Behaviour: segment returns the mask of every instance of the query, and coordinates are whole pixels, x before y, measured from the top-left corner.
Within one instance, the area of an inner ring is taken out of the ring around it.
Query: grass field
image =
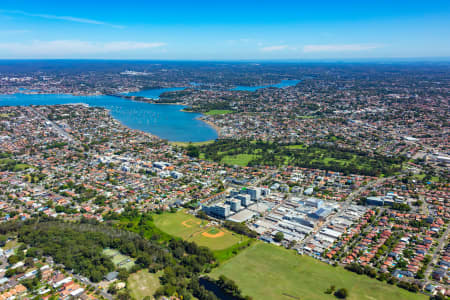
[[[211,110],[209,111],[204,113],[204,115],[219,115],[233,113],[233,111],[229,110]]]
[[[132,268],[135,264],[133,260],[133,259],[128,256],[122,254],[118,251],[114,249],[110,249],[108,248],[103,250],[103,254],[104,254],[109,257],[116,267],[120,268],[124,268],[128,270]]]
[[[233,233],[223,228],[219,228],[212,226],[207,226],[209,221],[202,220],[186,213],[182,211],[174,213],[166,213],[154,216],[154,224],[163,231],[171,235],[176,236],[188,241],[194,241],[200,246],[205,246],[213,250],[222,250],[228,248],[245,240],[247,240],[247,238],[241,236]],[[218,235],[215,237],[211,237],[208,234],[213,236]]]
[[[213,234],[214,235],[219,233],[221,231],[217,228],[214,227],[207,231],[209,234]]]
[[[337,299],[333,296],[324,293],[331,285],[335,285],[336,289],[343,288],[349,289],[349,300],[411,300],[428,299],[424,295],[411,293],[407,291],[365,276],[352,273],[340,267],[333,267],[307,256],[300,256],[293,252],[276,246],[258,242],[243,251],[233,258],[225,262],[211,272],[211,276],[216,279],[222,274],[235,280],[245,295],[251,296],[255,299],[274,299],[287,300],[291,299],[316,300]]]
[[[160,286],[159,276],[161,276],[163,272],[159,272],[155,274],[150,273],[146,270],[142,270],[138,272],[130,275],[128,279],[128,289],[132,297],[137,300],[142,300],[144,297],[149,296],[153,299],[153,295]]]
[[[223,158],[221,161],[221,162],[232,165],[247,166],[250,161],[257,157],[258,157],[258,155],[248,154],[237,154],[239,155],[230,156],[228,155],[223,157]]]

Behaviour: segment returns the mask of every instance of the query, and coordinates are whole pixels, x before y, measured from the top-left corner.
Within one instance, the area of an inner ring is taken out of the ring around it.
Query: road
[[[274,175],[276,173],[280,171],[277,169],[274,170],[269,172],[268,172],[266,176],[263,177],[258,179],[254,182],[253,183],[252,185],[254,186],[258,186],[259,185],[264,181],[268,179]]]
[[[109,300],[110,300],[114,299],[112,295],[103,291],[99,285],[99,284],[91,282],[88,278],[85,277],[78,274],[75,274],[69,270],[65,270],[70,276],[71,277],[75,279],[89,287],[93,287],[95,288],[95,292],[100,295]],[[53,258],[50,256],[44,256],[45,260],[50,266],[55,267],[60,266],[58,267],[64,268],[64,265],[60,264],[55,264]]]
[[[71,274],[72,277],[89,286],[93,286],[95,289],[95,293],[99,294],[100,295],[109,300],[113,300],[113,296],[111,294],[104,292],[102,288],[98,286],[100,285],[99,284],[91,282],[88,278],[75,274]]]
[[[433,266],[437,264],[440,254],[440,253],[447,243],[449,232],[450,234],[450,226],[448,226],[446,230],[439,240],[438,241],[438,245],[434,251],[432,255],[432,259],[430,263],[429,263],[425,272],[425,278],[427,278],[428,279],[433,269]]]
[[[44,115],[33,107],[28,107],[29,111],[33,113],[36,117],[40,118],[46,121],[51,127],[53,129],[61,136],[68,140],[69,142],[78,144],[78,141],[76,140],[68,133],[52,121],[50,120]]]
[[[317,228],[307,237],[300,243],[301,248],[308,244],[310,240],[314,237],[314,235],[318,232],[323,228],[325,228],[330,224],[333,219],[342,216],[345,210],[352,204],[353,200],[358,197],[364,192],[375,185],[381,184],[384,181],[391,178],[392,177],[387,177],[389,178],[378,178],[377,180],[370,182],[366,185],[361,187],[349,194],[349,195],[345,201],[342,205],[339,212],[333,216],[327,219],[322,225]]]

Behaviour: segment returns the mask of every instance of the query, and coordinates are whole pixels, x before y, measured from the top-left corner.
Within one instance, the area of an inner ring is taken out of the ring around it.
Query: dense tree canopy
[[[124,254],[128,255],[142,261],[142,258],[149,255],[153,258],[146,261],[164,262],[168,260],[166,251],[155,245],[143,239],[138,235],[101,225],[70,223],[66,223],[55,221],[22,226],[19,231],[19,241],[32,246],[33,251],[40,251],[44,255],[52,256],[55,262],[63,264],[67,269],[72,270],[76,273],[82,274],[95,282],[101,281],[107,273],[115,269],[115,267],[111,260],[102,253],[104,248],[112,248],[117,249]]]

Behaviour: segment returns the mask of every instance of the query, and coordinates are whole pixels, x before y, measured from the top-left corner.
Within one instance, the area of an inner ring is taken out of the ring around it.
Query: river
[[[201,142],[215,139],[219,136],[213,127],[198,119],[202,114],[185,112],[181,111],[185,106],[180,105],[175,105],[155,104],[133,101],[111,96],[77,96],[62,94],[27,94],[19,93],[10,95],[0,95],[0,106],[39,105],[49,105],[79,103],[83,103],[93,106],[103,107],[110,110],[112,116],[128,127],[150,133],[159,137],[170,141],[185,142]],[[154,99],[158,99],[161,94],[165,92],[184,90],[180,87],[172,88],[151,89],[125,94],[131,96],[140,96]],[[300,80],[284,80],[277,84],[251,87],[249,86],[237,86],[232,90],[255,91],[262,88],[272,87],[283,88],[296,85]]]
[[[60,94],[15,94],[11,95],[0,95],[0,106],[7,106],[30,105],[48,105],[78,103],[83,103],[93,106],[103,107],[110,110],[112,116],[128,127],[150,133],[159,137],[170,141],[191,142],[199,142],[216,139],[218,136],[217,132],[209,125],[202,121],[197,119],[201,114],[195,113],[191,113],[180,111],[185,107],[181,105],[171,105],[155,104],[133,101],[111,96],[76,96]]]

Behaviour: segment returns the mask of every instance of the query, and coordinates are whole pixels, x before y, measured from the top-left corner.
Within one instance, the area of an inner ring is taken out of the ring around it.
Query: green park
[[[237,234],[208,221],[200,219],[183,211],[179,211],[175,213],[166,213],[154,216],[154,223],[159,229],[168,234],[181,238],[185,240],[194,242],[201,246],[205,246],[214,251],[219,250],[223,250],[247,240],[247,238]]]
[[[347,299],[354,300],[389,300],[393,299],[400,300],[412,300],[427,299],[424,295],[412,293],[402,289],[374,279],[348,271],[341,267],[333,267],[308,256],[300,256],[293,251],[272,245],[258,242],[241,252],[212,271],[211,276],[216,279],[221,275],[231,278],[238,284],[244,295],[248,295],[256,299],[266,299],[279,300],[288,299],[315,300],[337,299],[331,294],[324,293],[333,285],[337,289],[344,288],[348,290],[349,295]]]

